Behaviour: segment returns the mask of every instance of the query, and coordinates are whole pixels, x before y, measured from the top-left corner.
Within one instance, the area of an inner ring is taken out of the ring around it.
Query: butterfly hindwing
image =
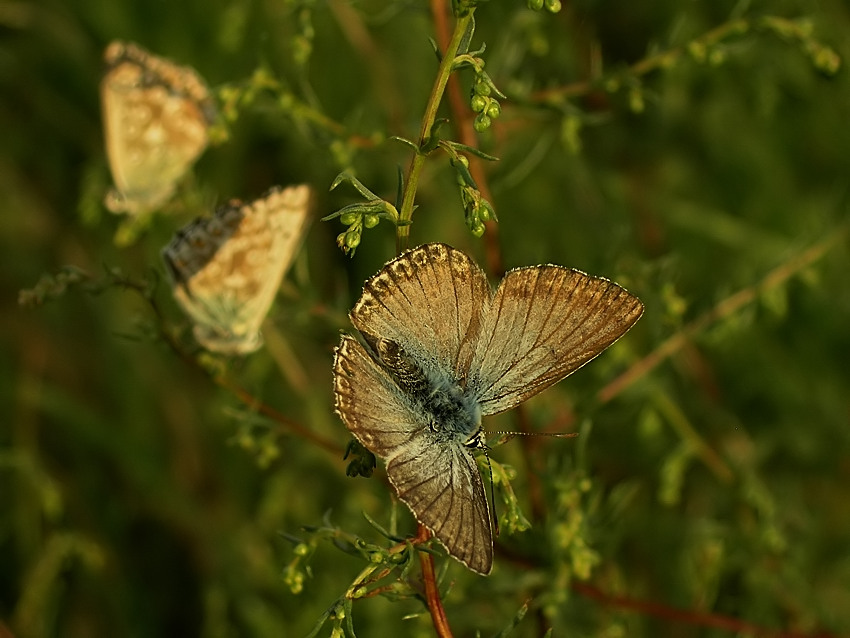
[[[383,458],[397,455],[402,448],[413,445],[420,448],[423,432],[427,426],[416,414],[414,405],[399,389],[391,375],[373,360],[362,345],[351,336],[344,335],[335,352],[334,376],[335,408],[346,426],[365,447],[375,454]]]
[[[442,441],[422,446],[420,450],[411,445],[386,462],[387,473],[400,499],[406,503],[419,521],[431,530],[453,556],[475,572],[488,575],[492,569],[493,545],[490,518],[483,484],[477,464],[470,450],[456,441]]]
[[[418,521],[430,529],[453,556],[475,571],[484,574],[490,573],[492,565],[492,536],[488,507],[480,474],[471,450],[455,439],[437,434],[418,403],[402,391],[393,375],[377,362],[358,341],[344,334],[336,351],[334,365],[334,382],[336,409],[346,426],[365,447],[384,459],[389,479],[399,497],[410,509]]]

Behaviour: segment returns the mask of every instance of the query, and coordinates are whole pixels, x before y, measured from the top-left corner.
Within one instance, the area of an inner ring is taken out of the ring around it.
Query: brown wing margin
[[[482,480],[475,460],[470,452],[457,443],[450,442],[439,445],[430,445],[418,450],[406,450],[387,463],[387,473],[400,499],[407,504],[418,521],[430,529],[451,555],[472,570],[483,575],[489,574],[492,568],[493,546],[490,517]]]
[[[639,299],[615,283],[580,272],[557,266],[538,266],[510,271],[500,285],[485,320],[480,341],[473,360],[472,369],[478,374],[472,382],[484,414],[494,414],[511,408],[567,376],[602,352],[630,329],[643,313],[643,305]]]
[[[351,311],[352,324],[361,332],[393,341],[416,360],[422,362],[436,359],[446,372],[452,372],[459,381],[465,379],[473,351],[492,292],[483,272],[466,254],[443,244],[432,243],[410,250],[388,263],[364,285],[363,295]]]

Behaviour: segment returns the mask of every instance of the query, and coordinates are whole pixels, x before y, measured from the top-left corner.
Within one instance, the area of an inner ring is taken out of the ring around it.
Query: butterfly
[[[613,282],[559,266],[541,265],[508,271],[494,293],[483,271],[464,253],[444,244],[432,243],[410,250],[390,262],[364,284],[362,295],[349,314],[364,343],[345,333],[335,351],[334,372],[335,409],[346,426],[362,445],[385,461],[388,478],[399,498],[447,549],[448,553],[472,570],[485,575],[491,572],[493,560],[492,528],[484,487],[473,453],[484,446],[481,418],[508,410],[574,372],[624,335],[643,313],[642,301]]]
[[[213,216],[197,219],[180,230],[161,253],[171,279],[175,298],[194,323],[194,335],[200,344],[211,351],[232,355],[243,355],[254,351],[262,345],[260,326],[272,303],[282,280],[305,233],[310,208],[311,190],[305,185],[284,188],[275,187],[258,200],[247,204],[234,200],[217,208]]]
[[[106,151],[115,186],[106,196],[105,204],[112,212],[136,215],[155,210],[171,198],[179,182],[208,144],[208,130],[215,116],[214,106],[205,83],[193,69],[176,65],[170,61],[151,54],[135,44],[114,41],[107,48],[104,55],[107,68],[101,83],[101,95]]]

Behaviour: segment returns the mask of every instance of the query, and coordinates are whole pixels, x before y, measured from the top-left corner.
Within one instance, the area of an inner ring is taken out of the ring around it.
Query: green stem
[[[443,56],[433,88],[424,115],[418,144],[420,149],[429,140],[436,117],[437,111],[442,100],[448,80],[452,70],[459,46],[472,20],[474,11],[470,12],[457,20],[452,38]],[[409,235],[409,223],[412,217],[416,192],[419,178],[427,156],[419,150],[415,154],[411,161],[405,182],[403,198],[399,216],[400,223],[397,227],[397,252],[400,252],[407,247]]]

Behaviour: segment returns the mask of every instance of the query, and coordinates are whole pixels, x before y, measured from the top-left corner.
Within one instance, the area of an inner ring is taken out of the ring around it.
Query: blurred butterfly
[[[473,452],[484,447],[481,417],[508,410],[572,373],[620,338],[641,316],[644,306],[635,296],[610,281],[559,266],[543,265],[509,271],[494,293],[481,269],[464,253],[442,244],[427,244],[402,254],[369,279],[349,316],[366,343],[345,334],[336,350],[334,365],[335,408],[345,424],[361,444],[385,461],[388,477],[399,498],[406,503],[418,521],[430,529],[452,556],[477,573],[488,574],[492,569],[493,547],[490,517],[484,489]]]
[[[107,48],[104,55],[107,69],[101,83],[101,98],[107,156],[116,188],[107,194],[105,204],[112,212],[136,215],[158,209],[171,198],[179,182],[208,144],[208,129],[214,118],[214,107],[205,83],[193,69],[176,65],[168,60],[153,55],[135,44],[114,41]]]
[[[233,355],[247,354],[259,348],[262,343],[260,328],[305,232],[310,208],[311,191],[307,185],[284,188],[275,187],[261,198],[247,205],[235,200],[218,208],[212,217],[200,218],[185,226],[161,252],[172,281],[174,296],[194,323],[194,334],[198,342],[210,351]]]

